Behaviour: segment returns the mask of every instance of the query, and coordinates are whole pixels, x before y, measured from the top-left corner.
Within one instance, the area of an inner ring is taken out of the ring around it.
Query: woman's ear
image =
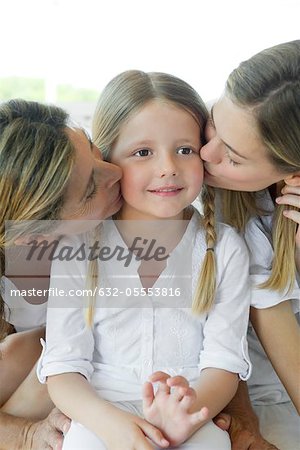
[[[284,180],[284,181],[287,185],[296,187],[300,187],[300,172],[298,172],[287,176]]]

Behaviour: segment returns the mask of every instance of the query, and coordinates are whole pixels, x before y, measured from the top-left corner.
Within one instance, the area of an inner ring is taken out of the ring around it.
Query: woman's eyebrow
[[[248,158],[247,158],[234,149],[228,144],[220,138],[220,139],[223,143],[228,149],[239,157],[243,159],[248,160]],[[214,105],[212,105],[210,113],[211,117],[211,120],[215,129],[216,129],[213,115],[213,111]]]

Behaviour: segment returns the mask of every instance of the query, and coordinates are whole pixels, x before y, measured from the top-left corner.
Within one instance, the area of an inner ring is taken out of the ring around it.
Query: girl
[[[212,193],[204,190],[205,218],[201,217],[191,206],[202,186],[203,168],[199,156],[207,114],[204,104],[195,91],[180,79],[165,74],[130,71],[119,75],[109,83],[101,95],[95,115],[94,128],[95,140],[109,160],[123,168],[122,192],[124,204],[117,216],[104,223],[92,246],[84,235],[62,241],[60,255],[68,247],[97,249],[89,258],[59,262],[55,259],[52,269],[52,286],[70,292],[70,302],[49,296],[46,347],[38,370],[41,381],[47,380],[50,395],[56,405],[73,420],[70,430],[65,438],[64,449],[93,449],[126,450],[154,448],[149,439],[158,447],[178,446],[183,449],[230,449],[228,437],[210,421],[228,402],[237,390],[238,376],[245,380],[249,375],[250,365],[247,355],[245,337],[248,319],[248,262],[247,251],[242,241],[232,229],[222,225],[217,226],[217,239],[214,225]],[[88,288],[96,295],[90,302],[86,320],[80,296],[84,294],[86,275],[89,269]],[[151,383],[162,378],[161,371],[173,375],[171,384],[160,383],[155,397]],[[192,386],[176,386],[183,383],[183,376]]]
[[[44,327],[46,319],[46,297],[13,297],[12,289],[26,290],[32,288],[47,290],[49,286],[50,260],[44,257],[43,262],[27,258],[30,247],[24,246],[30,237],[23,234],[9,236],[7,221],[14,221],[18,226],[27,223],[38,225],[46,220],[73,219],[102,219],[116,212],[121,205],[119,181],[122,172],[118,167],[102,161],[99,151],[90,142],[82,129],[72,128],[67,113],[60,108],[22,100],[13,100],[0,104],[0,186],[1,198],[0,221],[0,278],[1,282],[0,299],[0,422],[1,448],[29,448],[41,450],[45,448],[62,446],[62,431],[68,430],[69,420],[56,409],[51,412],[54,406],[45,390],[38,381],[34,367],[41,352],[40,337],[44,336]],[[97,195],[90,196],[95,181],[98,186]]]
[[[279,447],[288,450],[298,448],[300,437],[300,420],[295,409],[289,401],[289,396],[300,413],[300,400],[299,379],[300,375],[299,290],[294,280],[297,276],[295,262],[299,270],[300,232],[299,227],[300,155],[300,40],[281,44],[261,52],[244,62],[229,75],[224,94],[212,108],[211,118],[206,131],[208,142],[201,150],[205,171],[206,184],[220,188],[220,204],[224,219],[243,233],[251,253],[250,266],[252,282],[255,288],[252,297],[252,323],[278,376],[274,372],[251,327],[249,337],[254,369],[253,375],[249,381],[251,398],[261,419],[262,434]],[[236,399],[228,410],[233,414],[233,428],[249,429],[249,441],[243,435],[243,449],[255,441],[257,445],[261,440],[256,419],[251,409],[245,386],[240,383],[239,392],[242,397],[240,402]],[[241,415],[242,406],[247,404],[248,408]],[[292,306],[288,299],[295,299]]]

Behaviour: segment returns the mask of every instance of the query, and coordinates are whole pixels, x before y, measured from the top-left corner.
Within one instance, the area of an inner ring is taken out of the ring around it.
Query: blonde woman
[[[300,433],[300,364],[299,291],[296,280],[298,276],[300,247],[299,209],[300,181],[300,40],[281,44],[265,50],[242,63],[229,76],[223,96],[214,104],[206,131],[207,143],[201,150],[201,156],[204,161],[206,183],[219,189],[219,199],[223,220],[234,226],[244,235],[251,257],[250,268],[253,287],[251,320],[252,324],[249,334],[250,346],[254,369],[253,374],[248,383],[253,404],[260,418],[261,431],[264,437],[283,450],[294,450],[299,447]],[[258,422],[251,407],[245,384],[240,383],[239,394],[226,410],[232,414],[231,433],[233,443],[241,450],[256,448],[273,448],[263,441],[258,428]],[[277,377],[254,333],[254,328],[278,376]]]
[[[98,249],[91,262],[87,259],[53,262],[51,282],[54,288],[67,287],[80,293],[84,288],[90,265],[96,262],[89,275],[95,275],[93,294],[88,310],[88,324],[84,313],[86,306],[77,294],[69,308],[61,308],[54,295],[49,298],[45,349],[39,368],[40,379],[47,382],[50,395],[56,405],[73,420],[65,439],[63,449],[84,448],[102,450],[146,450],[171,447],[183,449],[208,450],[231,449],[228,434],[221,431],[211,420],[233,396],[237,388],[239,378],[246,379],[250,371],[245,335],[249,318],[248,253],[243,241],[233,229],[221,224],[215,227],[212,191],[204,189],[205,218],[190,206],[202,188],[203,166],[199,155],[208,112],[199,95],[184,81],[167,74],[129,71],[119,75],[108,84],[101,94],[95,115],[94,128],[95,141],[102,149],[107,159],[119,165],[123,171],[121,186],[124,202],[119,214],[104,222],[91,248]],[[80,248],[88,241],[85,235],[61,241],[61,246]],[[152,387],[166,373],[172,376],[171,385],[160,383],[155,396]],[[192,385],[177,389],[176,383],[184,382],[183,377]],[[148,252],[147,242],[151,242],[152,259]],[[130,258],[128,264],[124,252]]]
[[[37,381],[34,366],[41,352],[39,340],[44,334],[47,295],[32,297],[19,295],[17,299],[11,293],[11,288],[27,291],[32,288],[48,291],[51,259],[43,259],[43,268],[40,272],[41,261],[25,258],[28,254],[26,243],[33,238],[43,240],[42,231],[37,228],[46,221],[62,219],[78,221],[93,219],[102,219],[117,211],[121,205],[119,181],[122,172],[118,167],[102,161],[100,153],[83,130],[71,124],[68,115],[60,108],[19,100],[14,100],[0,104],[0,188],[1,198],[0,221],[0,277],[1,281],[0,306],[0,449],[17,448],[39,450],[62,447],[62,432],[69,428],[69,420],[54,407],[45,390]],[[11,236],[6,228],[6,221],[13,221],[17,226],[28,221],[35,227],[34,235],[19,231]],[[9,279],[6,275],[19,265],[18,276]],[[61,230],[53,232],[62,234]]]

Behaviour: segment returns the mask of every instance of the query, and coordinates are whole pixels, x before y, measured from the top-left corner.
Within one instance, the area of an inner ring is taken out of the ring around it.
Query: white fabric
[[[249,353],[253,368],[251,376],[247,383],[249,388],[250,397],[260,421],[260,427],[263,436],[282,450],[300,450],[300,419],[298,413],[291,403],[288,395],[272,366],[261,345],[251,325],[250,325],[247,337],[249,346]],[[296,317],[299,323],[300,295],[298,284],[296,282],[293,292],[289,294],[257,288],[256,285],[266,281],[270,275],[273,256],[272,237],[272,222],[274,206],[268,190],[257,193],[259,206],[271,213],[260,217],[252,218],[247,225],[244,236],[250,255],[250,269],[252,289],[251,298],[251,305],[257,308],[266,308],[291,299]],[[221,209],[219,204],[218,213]]]
[[[251,301],[251,306],[262,309],[277,305],[283,301],[292,300],[293,308],[295,313],[300,312],[300,290],[298,282],[295,282],[294,288],[291,293],[274,291],[258,288],[258,285],[266,281],[269,277],[271,273],[272,262],[274,253],[272,243],[272,223],[274,206],[268,190],[264,190],[257,193],[257,204],[262,210],[266,211],[266,215],[252,217],[247,224],[244,232],[241,234],[245,241],[249,251],[250,263]],[[216,217],[221,221],[223,220],[222,213],[221,196],[216,194]]]
[[[217,293],[214,306],[208,314],[193,316],[190,309],[192,296],[206,248],[204,234],[199,228],[199,215],[195,212],[181,241],[168,260],[168,265],[154,285],[155,288],[177,287],[181,281],[182,296],[179,300],[174,297],[127,297],[120,295],[116,304],[111,296],[107,298],[98,296],[93,329],[86,326],[83,309],[74,305],[81,304],[81,299],[72,299],[72,307],[61,307],[61,299],[49,297],[46,346],[38,370],[39,379],[44,383],[47,376],[67,372],[79,372],[89,379],[102,397],[110,401],[141,400],[141,384],[156,370],[162,370],[172,375],[182,374],[192,383],[197,380],[201,370],[208,367],[215,367],[238,373],[242,379],[247,379],[250,374],[250,365],[245,337],[248,320],[249,299],[247,250],[241,238],[229,227],[220,224],[218,232],[219,240],[215,250],[218,268],[217,279]],[[138,263],[134,259],[128,268],[124,268],[124,262],[114,259],[99,263],[99,285],[104,288],[111,286],[124,290],[124,282],[127,287],[142,287],[137,273]],[[87,261],[72,261],[67,264],[55,261],[52,268],[51,286],[66,289],[82,289],[85,285]],[[104,221],[102,241],[112,249],[117,245],[126,247],[112,221]],[[177,276],[182,267],[178,262],[184,253],[192,255],[192,278],[190,282]],[[73,245],[76,249],[83,244],[83,238],[78,236],[73,239]],[[62,241],[62,247],[67,243]]]
[[[177,447],[176,448],[182,450],[230,450],[231,448],[230,440],[227,432],[222,431],[211,420],[199,430],[189,439],[183,444]],[[63,450],[106,450],[106,447],[103,442],[94,434],[80,424],[73,421],[69,430],[64,439]],[[114,403],[115,406],[123,410],[131,413],[137,416],[143,417],[142,412],[142,407],[140,402],[128,403],[130,402],[125,402],[121,403]],[[159,448],[152,443],[153,449],[158,450]],[[175,449],[175,447],[168,447],[170,450]]]
[[[252,218],[247,225],[244,235],[250,254],[250,264],[251,282],[253,287],[252,294],[251,305],[256,308],[265,308],[273,306],[284,301],[292,299],[293,307],[299,322],[300,298],[300,290],[296,281],[294,290],[290,294],[264,289],[260,289],[254,286],[267,280],[270,275],[273,256],[272,239],[272,214],[274,207],[268,189],[259,194],[258,204],[265,210],[270,211],[270,215]],[[276,374],[261,345],[251,325],[249,327],[248,338],[250,357],[253,364],[253,369],[252,374],[248,382],[250,396],[254,405],[265,405],[285,402],[289,401],[289,397]]]
[[[289,396],[273,368],[262,347],[252,327],[249,325],[248,340],[250,357],[253,367],[252,374],[248,381],[250,397],[254,405],[272,405],[278,403],[288,402],[290,400]],[[296,317],[300,325],[300,316],[297,312]]]
[[[24,299],[15,285],[7,277],[2,277],[1,282],[2,289],[1,289],[5,304],[5,316],[7,321],[14,326],[17,332],[30,330],[36,328],[46,325],[47,302],[39,304],[33,304],[29,303]]]
[[[270,405],[265,405],[263,404],[254,406],[255,411],[259,419],[261,433],[268,441],[275,445],[281,450],[300,450],[300,417],[291,402],[285,402],[287,403],[282,403]]]
[[[297,282],[295,282],[294,288],[291,293],[274,291],[259,288],[258,285],[266,281],[269,277],[271,273],[272,262],[274,254],[272,244],[272,222],[274,207],[268,190],[259,193],[258,204],[263,210],[270,211],[270,214],[251,218],[246,227],[244,234],[245,241],[249,249],[250,259],[250,273],[252,288],[251,301],[251,305],[256,308],[261,309],[267,308],[278,304],[283,301],[293,299],[293,307],[296,313],[300,310],[300,290]]]

